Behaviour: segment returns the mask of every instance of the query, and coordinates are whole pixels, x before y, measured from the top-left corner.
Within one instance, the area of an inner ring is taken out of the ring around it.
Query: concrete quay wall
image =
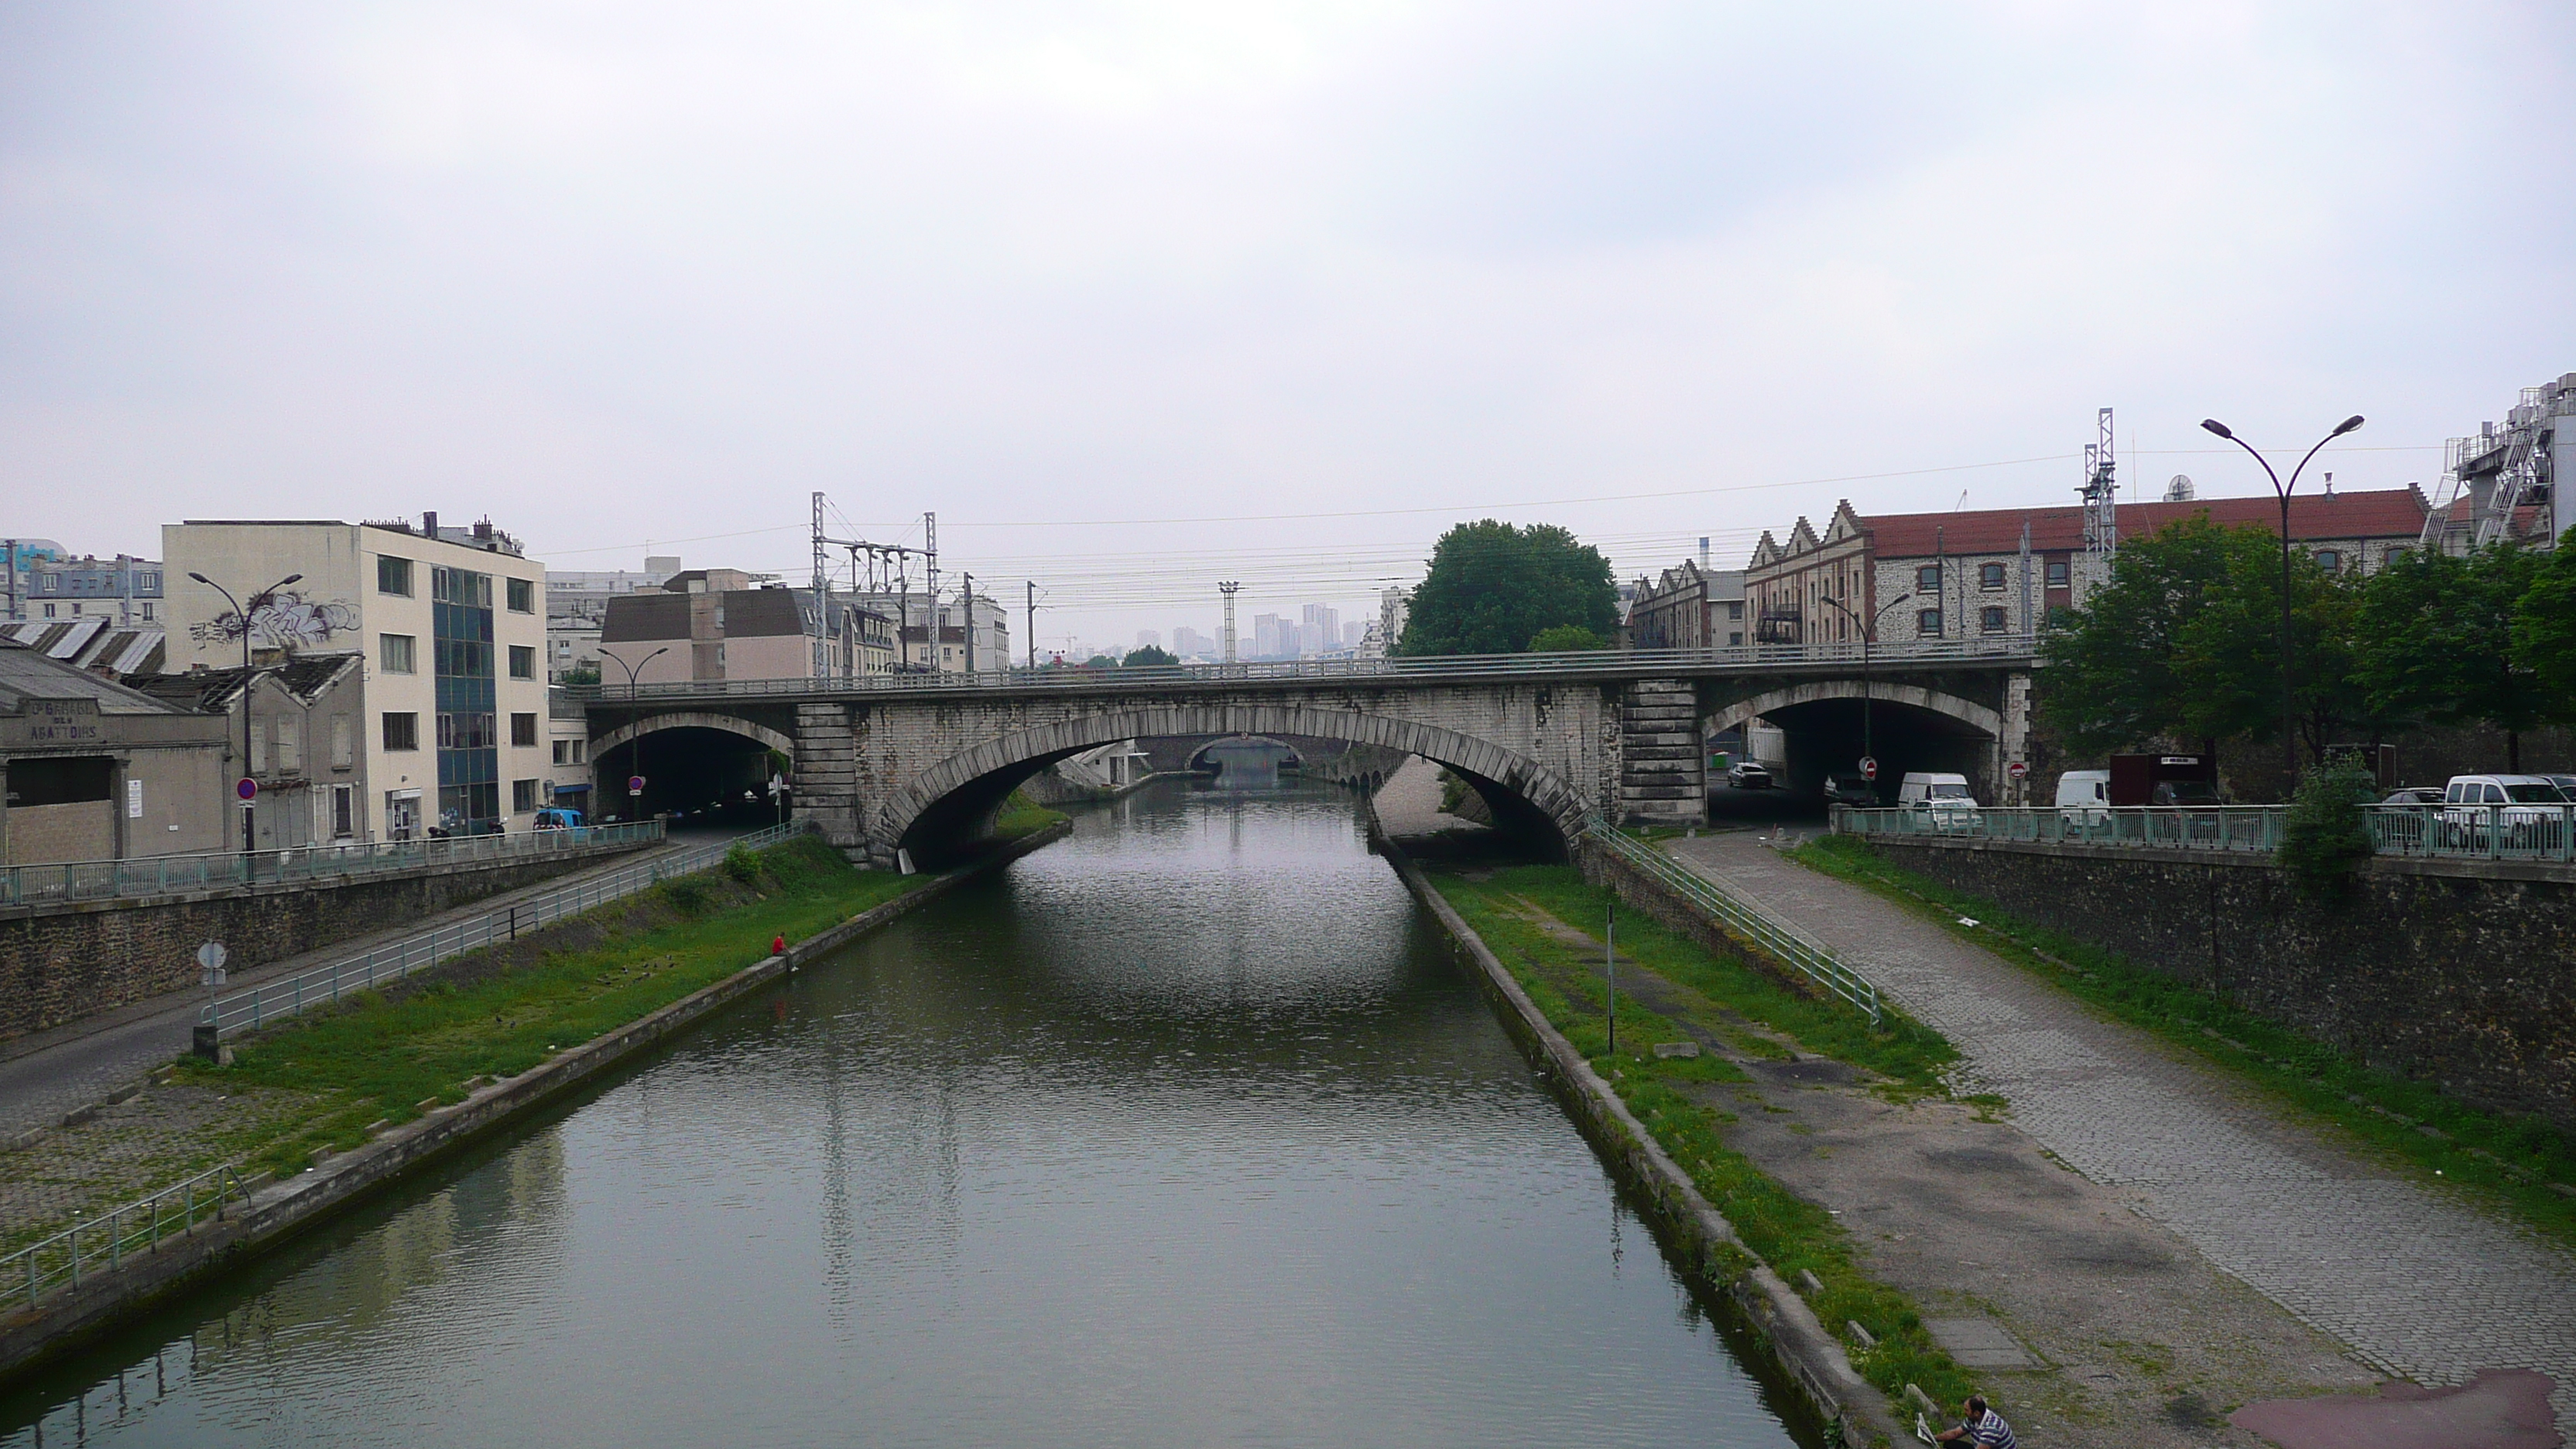
[[[569,873],[641,847],[621,846],[458,866],[442,865],[415,871],[224,887],[159,896],[35,906],[0,914],[0,1040],[56,1026],[91,1013],[200,984],[196,950],[210,940],[226,945],[229,971],[245,971]]]
[[[2542,871],[2484,873],[2453,862],[2373,861],[2352,876],[2339,898],[2310,900],[2269,859],[1932,839],[1871,842],[1883,859],[2204,990],[2389,1070],[2418,1078],[2481,1108],[2539,1115],[2563,1131],[2576,1131],[2576,882]]]

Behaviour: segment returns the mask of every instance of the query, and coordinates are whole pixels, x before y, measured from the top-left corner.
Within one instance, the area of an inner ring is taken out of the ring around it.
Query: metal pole
[[[1614,892],[1608,900],[1605,930],[1605,979],[1607,984],[1609,1053],[1615,1060],[1616,1050],[1615,913],[1616,897]]]
[[[1034,623],[1035,595],[1034,581],[1026,581],[1027,597],[1026,612],[1028,641],[1027,650],[1028,667],[1034,671],[1036,665],[1035,655],[1036,639]]]
[[[963,581],[962,607],[965,654],[965,672],[971,676],[976,672],[973,608],[974,606],[973,583],[971,572],[961,574]]]
[[[2281,595],[2280,656],[2285,791],[2297,781],[2299,771],[2296,730],[2296,700],[2294,678],[2291,545],[2289,501],[2297,481],[2304,468],[2328,442],[2364,425],[2364,416],[2356,415],[2347,418],[2305,454],[2285,484],[2262,454],[2215,419],[2204,419],[2203,429],[2234,443],[2254,457],[2274,486],[2280,507]]]

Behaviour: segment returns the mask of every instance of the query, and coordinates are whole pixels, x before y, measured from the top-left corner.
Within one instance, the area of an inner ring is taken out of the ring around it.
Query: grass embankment
[[[2213,995],[2059,931],[2021,920],[1989,902],[1894,865],[1855,837],[1829,836],[1793,851],[1793,857],[1821,872],[1854,882],[2039,975],[2109,1015],[2209,1060],[2287,1104],[2341,1125],[2385,1157],[2448,1185],[2466,1188],[2563,1243],[2576,1247],[2576,1201],[2550,1185],[2576,1183],[2576,1141],[2536,1117],[2515,1118],[2476,1109],[2429,1086],[2380,1069]]]
[[[221,1143],[220,1156],[287,1175],[303,1169],[317,1149],[361,1146],[377,1124],[409,1121],[430,1105],[460,1102],[478,1079],[516,1076],[555,1053],[655,1011],[769,956],[773,936],[799,941],[936,879],[856,869],[820,839],[807,835],[758,854],[738,847],[714,870],[675,879],[522,941],[478,951],[333,1010],[298,1019],[238,1045],[228,1067],[189,1058],[180,1078],[226,1091],[274,1087],[310,1098],[306,1113]]]
[[[1067,814],[1040,805],[1023,790],[1015,790],[1007,799],[992,826],[992,838],[1005,842],[1020,839],[1070,818]]]
[[[1584,1054],[1753,1251],[1790,1282],[1804,1268],[1824,1284],[1810,1300],[1820,1319],[1840,1338],[1846,1321],[1857,1321],[1879,1341],[1875,1351],[1845,1341],[1856,1370],[1895,1399],[1911,1381],[1942,1403],[1957,1402],[1977,1384],[1933,1342],[1908,1296],[1864,1274],[1849,1236],[1828,1211],[1789,1192],[1724,1143],[1724,1127],[1737,1119],[1721,1105],[1720,1084],[1750,1080],[1742,1070],[1716,1054],[1659,1060],[1652,1044],[1690,1039],[1692,1025],[1741,1056],[1785,1059],[1784,1037],[1809,1054],[1831,1057],[1881,1075],[1879,1090],[1901,1100],[1942,1093],[1941,1072],[1957,1053],[1938,1033],[1891,1014],[1883,1032],[1840,1001],[1806,995],[1739,959],[1715,954],[1635,912],[1621,913],[1616,927],[1622,986],[1616,1006],[1620,1050],[1611,1056],[1600,948],[1564,941],[1528,913],[1530,907],[1598,940],[1603,932],[1611,894],[1585,884],[1570,866],[1519,866],[1483,871],[1426,863],[1426,876],[1517,979],[1541,1012]],[[1639,1000],[1633,968],[1657,978],[1645,988],[1664,1011]]]

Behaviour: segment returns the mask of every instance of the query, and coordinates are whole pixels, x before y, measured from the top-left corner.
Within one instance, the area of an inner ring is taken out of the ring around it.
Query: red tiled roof
[[[1873,554],[1880,559],[1968,553],[2017,552],[2026,521],[2033,551],[2080,549],[2083,545],[2082,508],[2070,506],[1861,517],[1860,522],[1871,533]],[[2429,507],[2420,490],[2411,488],[2292,496],[2290,511],[2291,537],[2304,540],[2419,537]],[[2122,539],[2145,537],[2171,523],[2199,514],[2225,527],[2251,523],[2273,531],[2280,515],[2277,498],[2267,496],[2119,504],[2117,514]]]

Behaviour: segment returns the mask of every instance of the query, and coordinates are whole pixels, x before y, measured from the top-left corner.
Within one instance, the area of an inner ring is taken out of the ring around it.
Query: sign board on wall
[[[138,819],[143,816],[143,782],[136,778],[129,778],[126,782],[126,812],[128,817]]]

